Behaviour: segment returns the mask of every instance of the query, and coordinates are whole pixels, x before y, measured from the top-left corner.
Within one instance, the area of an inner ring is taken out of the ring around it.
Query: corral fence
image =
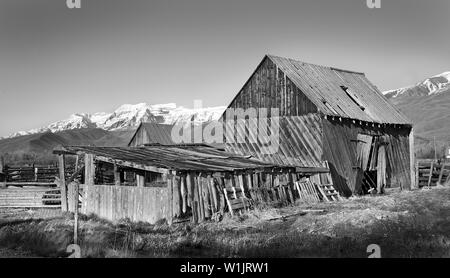
[[[418,184],[419,188],[436,186],[437,185],[450,185],[450,161],[448,160],[419,159],[416,162],[416,184]]]
[[[5,165],[0,158],[0,208],[61,208],[61,192],[55,180],[59,173],[58,165]],[[73,170],[69,166],[66,171],[67,176],[73,175]]]
[[[21,184],[28,185],[34,184],[36,185],[51,186],[55,186],[54,182],[56,177],[59,177],[59,169],[57,165],[21,166],[10,166],[6,165],[3,169],[3,173],[5,177],[6,183],[8,185],[20,186]],[[65,172],[68,178],[73,174],[73,168],[68,167]]]

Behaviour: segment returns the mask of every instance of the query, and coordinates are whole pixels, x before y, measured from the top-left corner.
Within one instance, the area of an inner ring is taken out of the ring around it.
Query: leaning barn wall
[[[411,185],[410,156],[409,140],[410,128],[378,128],[376,124],[375,127],[355,124],[350,121],[344,119],[342,123],[338,120],[334,121],[323,119],[323,160],[329,161],[335,185],[342,194],[348,196],[355,192],[355,184],[356,178],[353,166],[357,166],[356,151],[357,143],[356,141],[358,133],[372,135],[383,135],[388,142],[387,149],[388,160],[392,170],[391,183],[391,187],[400,187],[405,189],[409,189]]]

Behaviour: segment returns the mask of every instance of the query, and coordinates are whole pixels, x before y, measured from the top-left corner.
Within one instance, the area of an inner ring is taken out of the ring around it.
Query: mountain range
[[[174,103],[165,104],[149,105],[145,103],[133,104],[124,104],[111,113],[100,112],[92,114],[84,113],[73,114],[67,119],[55,122],[43,127],[26,131],[19,131],[10,135],[6,138],[13,138],[19,136],[50,132],[55,133],[68,130],[81,129],[93,129],[97,128],[109,131],[128,129],[137,127],[142,122],[149,122],[169,124],[192,121],[197,123],[206,122],[218,119],[225,109],[225,107],[214,107],[194,109],[185,108]]]
[[[41,163],[48,163],[53,161],[54,157],[51,152],[56,147],[60,145],[85,145],[108,146],[126,146],[140,123],[147,122],[170,124],[190,122],[199,123],[207,122],[219,119],[226,107],[213,107],[194,109],[185,108],[172,103],[167,104],[149,105],[145,103],[135,104],[125,104],[110,113],[101,112],[92,114],[84,113],[73,114],[67,119],[52,123],[46,126],[26,131],[20,131],[0,140],[0,154],[3,154],[8,162],[21,163],[32,162],[37,160]]]
[[[6,154],[8,159],[13,161],[52,160],[51,150],[58,145],[73,145],[126,146],[140,122],[151,122],[169,124],[189,122],[193,121],[197,123],[206,122],[219,119],[226,107],[224,106],[195,109],[184,108],[173,103],[152,105],[141,103],[136,105],[126,104],[121,106],[112,112],[101,112],[92,114],[84,113],[73,114],[69,118],[52,123],[46,126],[26,131],[20,131],[0,140],[0,153]],[[414,85],[384,92],[383,94],[407,116],[411,119],[414,124],[416,139],[416,152],[418,157],[433,157],[435,148],[441,154],[450,141],[450,71],[427,78]]]
[[[385,96],[395,105],[408,117],[413,121],[416,140],[415,144],[417,157],[423,157],[430,158],[434,157],[434,151],[436,148],[437,156],[441,156],[449,145],[450,141],[450,71],[448,71],[428,78],[414,85],[394,90],[384,92]]]

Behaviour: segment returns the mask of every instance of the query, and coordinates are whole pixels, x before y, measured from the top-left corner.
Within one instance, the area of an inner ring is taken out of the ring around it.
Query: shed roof
[[[184,145],[131,147],[105,147],[83,146],[66,146],[59,150],[55,150],[54,153],[87,153],[95,155],[97,159],[122,165],[151,171],[156,170],[194,171],[209,172],[227,172],[243,170],[259,170],[279,168],[291,168],[299,172],[311,173],[320,172],[326,172],[329,170],[322,168],[312,168],[308,167],[300,168],[282,166],[268,163],[246,156],[233,154],[206,145],[198,144],[193,145]]]
[[[411,124],[411,121],[382,94],[366,77],[364,73],[357,72],[307,63],[288,58],[271,55],[266,55],[263,61],[267,58],[271,60],[317,107],[321,113],[332,116],[336,116],[370,122],[392,124]],[[348,88],[348,94],[342,87]]]

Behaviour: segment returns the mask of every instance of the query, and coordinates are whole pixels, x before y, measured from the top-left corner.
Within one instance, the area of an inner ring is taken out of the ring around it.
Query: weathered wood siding
[[[322,127],[320,115],[311,113],[306,115],[279,118],[279,133],[278,148],[274,153],[266,154],[261,152],[262,148],[269,145],[266,139],[262,140],[258,137],[259,130],[246,128],[238,124],[235,125],[235,131],[236,137],[241,136],[245,138],[245,143],[238,143],[237,139],[234,143],[227,142],[225,146],[227,151],[243,155],[251,155],[256,158],[273,164],[289,166],[322,167]],[[248,120],[251,126],[257,126],[257,118]],[[226,127],[228,129],[231,127],[229,122]],[[256,137],[258,142],[254,142]]]
[[[168,196],[166,187],[135,187],[121,186],[99,185],[83,185],[83,202],[81,212],[85,214],[92,213],[111,221],[116,221],[121,219],[128,218],[133,221],[143,221],[153,223],[161,219],[165,219],[168,214]]]
[[[340,122],[323,119],[323,160],[329,161],[330,168],[335,186],[343,195],[348,196],[355,192],[355,180],[356,182],[355,172],[353,167],[357,165],[357,137],[359,133],[363,134],[383,136],[384,140],[388,143],[386,147],[389,164],[391,168],[391,186],[395,187],[410,188],[411,181],[410,168],[409,145],[409,129],[380,128],[368,126],[362,126],[356,125],[347,120]]]
[[[246,83],[229,106],[229,108],[241,108],[245,109],[252,108],[279,108],[280,116],[297,116],[317,112],[317,108],[294,84],[270,59],[265,58],[258,67],[254,73]]]

